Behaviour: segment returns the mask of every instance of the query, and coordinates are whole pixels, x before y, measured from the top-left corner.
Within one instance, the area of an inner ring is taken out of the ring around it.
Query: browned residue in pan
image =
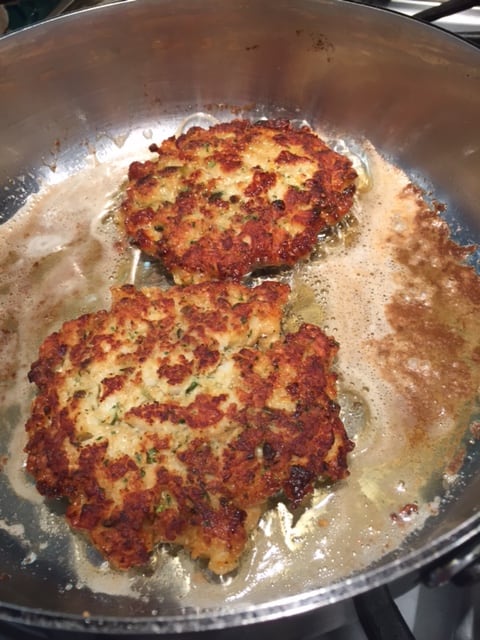
[[[418,190],[411,186],[405,189],[403,197],[410,198],[416,195],[418,208],[413,224],[413,232],[394,231],[386,240],[393,245],[395,259],[406,269],[402,275],[402,286],[386,306],[386,317],[393,331],[376,342],[382,374],[402,395],[409,407],[412,423],[407,431],[414,444],[418,445],[427,438],[441,438],[441,433],[432,433],[428,426],[439,424],[449,417],[457,422],[465,411],[472,412],[471,401],[480,385],[480,280],[473,269],[464,262],[472,250],[455,244],[450,238],[447,225],[438,215],[438,211],[424,203]],[[451,441],[445,443],[444,453],[447,460],[452,456]]]

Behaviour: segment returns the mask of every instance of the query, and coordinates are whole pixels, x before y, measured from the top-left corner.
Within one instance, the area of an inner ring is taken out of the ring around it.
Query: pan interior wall
[[[200,2],[148,0],[91,10],[44,24],[0,40],[0,93],[9,97],[0,103],[1,136],[5,150],[0,159],[0,221],[5,231],[23,226],[24,244],[1,243],[11,265],[25,258],[25,247],[30,251],[30,265],[43,260],[35,282],[46,287],[34,315],[26,277],[13,285],[25,337],[16,356],[23,358],[19,370],[4,377],[23,375],[46,330],[53,330],[59,318],[107,305],[111,278],[123,278],[130,266],[112,253],[108,238],[116,232],[106,216],[93,245],[83,244],[75,266],[63,248],[91,230],[91,216],[114,209],[129,160],[148,156],[148,145],[176,132],[186,117],[199,112],[201,124],[211,117],[281,117],[307,121],[332,141],[341,141],[382,176],[365,195],[357,217],[368,220],[379,203],[398,203],[385,186],[385,175],[394,177],[397,192],[405,187],[404,176],[428,191],[429,199],[445,202],[450,225],[460,242],[478,242],[480,190],[479,54],[444,33],[381,11],[327,1],[230,2],[211,0]],[[477,512],[478,479],[474,473],[479,444],[466,440],[467,454],[446,493],[455,499],[438,500],[444,479],[443,467],[420,481],[422,527],[404,548],[395,549],[400,537],[391,520],[379,555],[377,540],[367,549],[378,528],[367,521],[372,507],[361,508],[356,521],[343,510],[337,494],[319,489],[314,515],[317,522],[333,509],[345,530],[359,525],[359,541],[354,534],[335,548],[323,541],[323,529],[303,547],[288,513],[280,507],[272,518],[265,519],[243,574],[219,582],[165,548],[158,560],[169,567],[168,574],[115,576],[81,539],[73,540],[62,521],[63,504],[43,504],[14,460],[22,458],[22,426],[32,390],[15,388],[16,396],[2,416],[3,454],[10,457],[3,475],[0,534],[5,554],[3,571],[12,578],[0,582],[0,598],[13,607],[41,609],[75,615],[142,617],[183,615],[192,620],[199,609],[208,612],[225,606],[233,613],[294,593],[300,595],[320,589],[312,599],[319,605],[346,595],[344,578],[358,579],[374,558],[371,580],[382,580],[413,569],[424,561],[429,547],[440,552]],[[380,482],[357,470],[362,458],[360,433],[351,472],[369,502],[382,502],[389,515],[410,502],[400,496],[404,475],[392,473]],[[319,279],[329,284],[316,289],[322,317],[334,332],[335,283],[326,265],[345,251],[341,243],[328,250],[317,272],[295,273],[297,291],[316,288]],[[352,387],[358,389],[358,375],[345,358],[344,398],[352,401]],[[156,274],[145,260],[139,273],[139,282],[155,282]],[[82,276],[70,285],[59,284],[80,265]],[[317,554],[309,572],[297,572],[299,555],[306,565]],[[56,244],[54,229],[60,220],[66,235]],[[382,434],[367,430],[368,448]],[[8,317],[8,331],[18,332],[17,318]],[[44,225],[44,243],[35,241],[35,231]],[[463,416],[466,425],[475,418],[471,405]],[[270,545],[272,530],[283,539]],[[311,532],[313,518],[302,523]],[[417,528],[405,521],[405,533]],[[57,267],[51,266],[51,255],[59,259]],[[11,400],[12,386],[2,392]],[[392,491],[378,494],[382,484]],[[321,590],[333,582],[331,594]],[[292,565],[285,571],[285,553]],[[423,465],[418,455],[415,470]]]

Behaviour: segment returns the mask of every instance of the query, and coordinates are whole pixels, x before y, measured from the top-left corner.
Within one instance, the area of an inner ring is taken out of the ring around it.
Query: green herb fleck
[[[165,492],[162,492],[159,504],[156,506],[155,511],[157,513],[161,513],[166,510],[170,508],[172,504],[172,498],[169,493]]]
[[[199,384],[197,381],[192,381],[190,385],[188,387],[185,392],[187,394],[191,393]]]
[[[110,425],[112,425],[116,424],[119,420],[119,407],[118,403],[115,403],[112,408],[113,410],[113,415],[111,420]]]
[[[158,452],[158,451],[154,446],[147,451],[146,456],[147,463],[150,464],[156,462],[156,456]]]

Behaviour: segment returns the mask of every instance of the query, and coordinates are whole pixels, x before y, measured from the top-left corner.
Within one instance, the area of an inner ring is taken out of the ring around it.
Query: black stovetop
[[[424,20],[431,22],[475,44],[480,46],[480,0],[439,0],[435,1],[427,0],[354,0],[360,3],[386,8],[406,15],[419,17]],[[120,2],[125,0],[0,0],[0,5],[5,5],[9,18],[8,30],[14,30],[48,18],[55,17],[63,13],[71,12],[111,2]]]

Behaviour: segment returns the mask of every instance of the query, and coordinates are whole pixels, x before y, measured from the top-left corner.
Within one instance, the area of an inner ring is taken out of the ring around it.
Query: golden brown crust
[[[311,254],[321,230],[338,222],[352,207],[356,174],[349,159],[332,150],[307,127],[295,128],[286,120],[261,121],[253,124],[242,119],[204,129],[196,126],[177,138],[173,137],[149,148],[159,154],[157,159],[131,163],[126,197],[121,210],[121,218],[126,231],[134,243],[146,253],[161,259],[177,283],[199,282],[211,279],[238,279],[258,268],[292,265]]]
[[[68,498],[67,518],[73,527],[84,531],[113,565],[122,569],[146,563],[156,543],[170,542],[184,546],[194,557],[208,558],[210,569],[220,574],[236,568],[251,531],[271,497],[281,492],[293,507],[300,504],[319,477],[336,480],[347,476],[346,454],[352,447],[340,420],[335,398],[335,377],[330,368],[338,346],[317,327],[305,324],[296,332],[282,337],[280,327],[282,312],[290,291],[286,285],[268,281],[253,289],[229,281],[160,289],[135,290],[131,285],[114,290],[111,310],[89,314],[68,322],[43,342],[38,359],[31,367],[30,378],[39,388],[28,423],[27,466],[43,495]]]

